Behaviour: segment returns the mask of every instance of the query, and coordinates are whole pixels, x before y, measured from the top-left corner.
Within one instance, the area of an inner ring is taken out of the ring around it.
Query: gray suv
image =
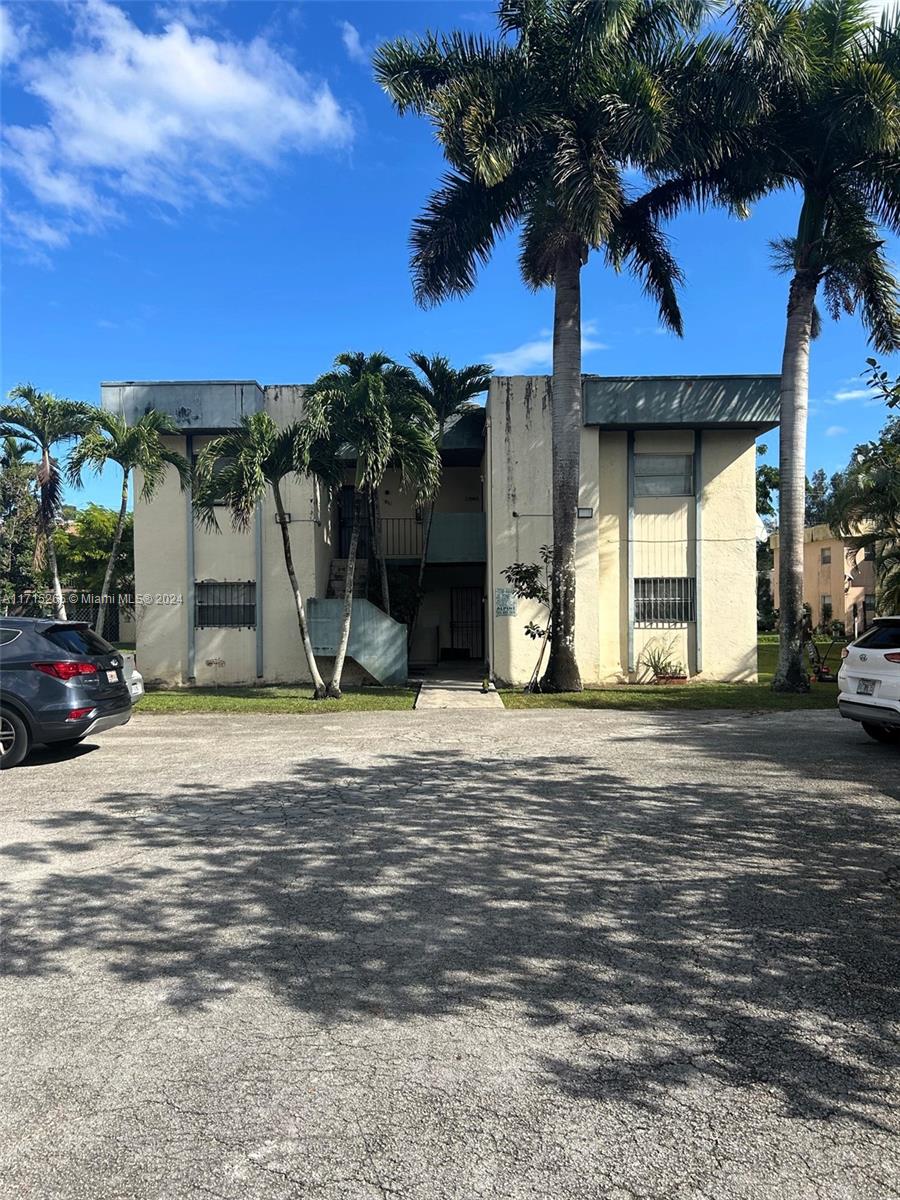
[[[83,623],[62,622],[41,618],[0,617],[0,769],[18,765],[35,743],[74,745],[92,734],[129,722],[132,710],[131,689],[125,677],[123,655]]]

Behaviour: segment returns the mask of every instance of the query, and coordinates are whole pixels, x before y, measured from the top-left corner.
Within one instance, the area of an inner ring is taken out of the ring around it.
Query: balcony
[[[463,513],[434,513],[427,556],[427,563],[439,564],[486,561],[485,515],[481,512]],[[381,537],[383,554],[389,559],[418,559],[422,552],[424,522],[413,517],[381,518]]]

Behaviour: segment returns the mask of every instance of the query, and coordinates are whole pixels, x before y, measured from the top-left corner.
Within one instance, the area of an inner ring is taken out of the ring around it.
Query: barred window
[[[640,625],[684,624],[695,620],[695,579],[691,577],[662,577],[658,578],[638,578],[634,579],[635,595],[635,624]]]
[[[197,581],[195,585],[195,628],[224,627],[237,627],[256,628],[256,585],[254,581],[229,582]]]
[[[656,497],[689,496],[694,494],[694,456],[690,454],[645,454],[637,453],[634,459],[634,485],[635,495],[639,497]]]

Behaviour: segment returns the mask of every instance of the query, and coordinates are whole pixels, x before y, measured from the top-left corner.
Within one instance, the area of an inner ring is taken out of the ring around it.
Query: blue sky
[[[97,403],[101,379],[256,378],[262,383],[310,381],[343,349],[443,352],[459,363],[488,359],[502,372],[544,372],[550,365],[551,292],[529,293],[518,280],[514,239],[502,244],[471,297],[422,312],[411,299],[407,246],[410,224],[443,167],[426,123],[397,116],[372,80],[367,56],[379,40],[432,27],[491,32],[493,5],[472,0],[442,2],[121,4],[90,0],[77,4],[8,4],[0,11],[4,66],[3,391],[26,379],[40,388]],[[679,218],[670,229],[687,279],[683,300],[687,335],[681,340],[662,332],[637,283],[592,261],[584,272],[585,371],[603,373],[778,372],[783,338],[786,282],[769,268],[768,241],[794,228],[798,203],[792,194],[771,197],[743,224],[717,213]],[[869,353],[861,324],[853,317],[827,323],[812,358],[809,469],[837,470],[855,443],[876,434],[885,417],[858,379]],[[112,472],[70,499],[112,503],[119,485]]]

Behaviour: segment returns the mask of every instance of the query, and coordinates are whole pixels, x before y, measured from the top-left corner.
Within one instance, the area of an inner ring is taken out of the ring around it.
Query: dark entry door
[[[454,658],[466,658],[470,660],[483,661],[484,655],[483,616],[483,595],[481,587],[451,588],[451,653]]]
[[[355,491],[353,485],[345,485],[341,487],[338,511],[338,557],[344,559],[348,557],[351,537]],[[357,559],[368,557],[369,531],[368,515],[364,505],[361,522],[357,552]]]

